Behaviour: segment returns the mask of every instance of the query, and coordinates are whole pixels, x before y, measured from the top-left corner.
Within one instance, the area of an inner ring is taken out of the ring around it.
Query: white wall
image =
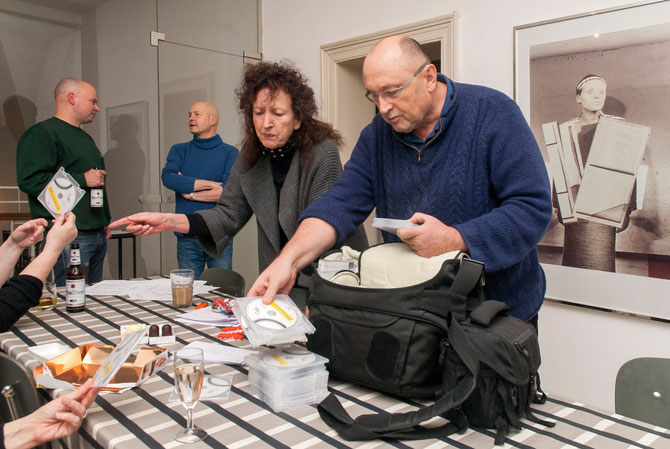
[[[419,2],[409,2],[401,0],[376,0],[370,1],[344,0],[336,1],[317,0],[308,2],[301,0],[264,0],[262,5],[263,21],[263,56],[265,60],[290,59],[307,75],[316,94],[320,95],[320,46],[326,44],[443,15],[456,11],[459,15],[459,80],[470,83],[486,85],[502,91],[512,96],[513,88],[513,27],[519,25],[586,12],[631,3],[626,0],[589,0],[534,1],[528,0],[505,1],[493,0],[423,0]]]
[[[159,204],[139,204],[137,194],[155,195],[161,193],[160,174],[170,145],[190,138],[186,126],[184,111],[177,112],[179,128],[185,132],[175,141],[165,131],[168,122],[160,123],[163,134],[159,134],[159,89],[164,95],[170,83],[184,83],[185,71],[194,75],[202,72],[211,77],[210,101],[216,103],[223,112],[219,132],[224,140],[235,145],[239,144],[239,125],[234,95],[242,69],[241,49],[256,51],[256,3],[233,0],[202,0],[194,9],[190,3],[177,0],[160,1],[158,11],[155,1],[116,0],[105,2],[82,18],[83,78],[97,87],[101,111],[94,122],[86,128],[105,155],[108,172],[108,190],[112,220],[134,212],[159,210]],[[172,264],[176,265],[176,244],[171,233],[163,233],[164,240],[161,246],[161,234],[137,239],[137,275],[141,276],[166,273]],[[235,237],[233,268],[244,276],[248,288],[258,275],[255,217]],[[108,137],[108,115],[117,116],[141,109],[147,107],[146,121],[138,120],[142,136],[148,134],[148,143],[143,139],[119,141]],[[117,250],[116,243],[111,241],[105,266],[105,278],[116,277]],[[166,33],[166,39],[158,48],[150,45],[151,30]],[[123,244],[125,277],[129,275],[130,242]],[[218,51],[206,53],[200,46]],[[202,25],[196,29],[191,25],[197,21]],[[163,203],[165,211],[174,206]],[[161,109],[167,104],[161,96]],[[210,57],[206,64],[202,62],[205,57]],[[159,150],[159,141],[164,151]]]
[[[540,370],[543,389],[549,394],[554,394],[568,400],[597,406],[603,410],[614,411],[614,390],[617,372],[623,364],[632,359],[642,357],[655,357],[670,358],[670,326],[666,323],[629,315],[599,311],[551,301],[545,301],[539,319],[540,342],[542,350],[542,365]]]
[[[156,28],[156,15],[154,2],[139,2],[131,0],[119,0],[104,3],[83,18],[82,38],[84,55],[83,78],[93,84],[98,90],[100,111],[92,124],[85,128],[94,138],[103,154],[107,154],[109,140],[107,134],[107,108],[143,101],[148,103],[148,123],[139,123],[141,127],[148,126],[148,147],[141,147],[124,161],[114,164],[114,158],[107,157],[109,205],[113,220],[131,213],[158,210],[156,205],[141,205],[137,200],[137,191],[141,189],[143,193],[159,193],[160,185],[159,173],[158,128],[157,65],[157,48],[149,45],[150,31]],[[137,276],[160,274],[160,243],[159,236],[137,238]],[[110,239],[107,257],[104,267],[106,278],[117,278],[117,242]],[[131,246],[128,240],[124,245],[124,271],[126,276],[130,274]],[[141,162],[141,167],[154,167],[145,173],[136,173]]]
[[[628,4],[629,0],[592,0],[588,2],[573,0],[550,1],[448,0],[426,0],[410,3],[401,0],[369,1],[342,0],[338,1],[263,0],[263,55],[265,60],[290,59],[307,75],[315,92],[320,96],[320,46],[326,44],[431,18],[457,11],[459,32],[457,80],[492,87],[513,96],[513,27],[576,14]],[[643,356],[670,357],[667,343],[670,332],[667,324],[620,314],[596,311],[547,302],[540,316],[540,334],[543,351],[542,381],[546,391],[566,399],[584,402],[608,410],[614,410],[614,381],[619,368],[627,359]]]

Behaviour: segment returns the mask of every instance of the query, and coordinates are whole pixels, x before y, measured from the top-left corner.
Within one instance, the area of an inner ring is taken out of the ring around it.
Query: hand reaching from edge
[[[131,215],[113,222],[107,227],[111,229],[127,225],[125,230],[136,235],[144,236],[159,233],[170,229],[171,224],[169,218],[171,214],[148,212],[144,212]]]
[[[5,424],[4,431],[4,440],[6,447],[25,448],[33,447],[40,444],[72,435],[80,426],[88,408],[92,403],[100,390],[99,388],[93,388],[93,379],[89,379],[85,384],[68,394],[57,398],[49,402],[28,416]]]
[[[25,248],[43,240],[43,233],[48,223],[45,219],[40,218],[38,219],[34,219],[20,225],[13,231],[10,237],[14,244],[15,244],[21,248]]]

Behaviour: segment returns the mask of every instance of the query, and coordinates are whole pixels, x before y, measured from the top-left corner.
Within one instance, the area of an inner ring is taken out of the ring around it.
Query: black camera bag
[[[401,397],[435,399],[434,404],[406,413],[379,413],[350,418],[333,393],[317,406],[322,419],[347,440],[365,440],[381,438],[416,439],[444,437],[472,426],[497,429],[496,444],[502,444],[509,428],[519,428],[519,419],[524,416],[536,422],[554,426],[538,419],[529,412],[530,403],[535,397],[540,354],[536,331],[531,324],[506,315],[507,305],[497,301],[483,301],[482,274],[484,264],[465,258],[446,260],[437,275],[422,284],[400,288],[363,288],[332,283],[315,274],[308,304],[310,317],[317,330],[308,340],[308,349],[329,358],[328,369],[333,376]],[[439,415],[449,420],[438,427],[424,427],[420,424]]]
[[[327,367],[331,375],[381,391],[405,397],[420,398],[435,398],[441,393],[442,373],[439,357],[440,345],[447,335],[449,315],[453,314],[459,320],[465,320],[468,303],[473,306],[481,301],[483,294],[481,283],[483,264],[465,258],[445,260],[438,274],[428,281],[413,286],[400,288],[363,288],[337,284],[324,279],[316,273],[312,276],[312,286],[308,300],[309,318],[317,331],[308,338],[307,348],[329,359]]]

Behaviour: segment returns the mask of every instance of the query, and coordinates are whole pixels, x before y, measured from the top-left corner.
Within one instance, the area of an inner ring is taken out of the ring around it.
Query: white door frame
[[[321,83],[322,101],[321,116],[323,120],[330,123],[337,129],[338,106],[337,95],[337,81],[336,77],[337,65],[344,62],[365,57],[376,43],[389,36],[401,34],[413,38],[421,44],[436,42],[441,42],[441,72],[453,79],[458,80],[457,61],[457,32],[458,13],[454,12],[447,15],[381,31],[321,46],[321,68],[322,78]]]

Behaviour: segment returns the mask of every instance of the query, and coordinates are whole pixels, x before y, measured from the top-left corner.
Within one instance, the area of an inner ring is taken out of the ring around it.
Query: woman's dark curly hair
[[[296,69],[285,62],[278,63],[262,62],[255,65],[248,65],[245,69],[241,85],[236,91],[239,102],[239,109],[243,116],[244,138],[243,136],[241,156],[252,167],[259,157],[261,143],[257,136],[253,122],[253,105],[259,91],[268,88],[272,96],[281,90],[290,96],[292,109],[296,118],[302,122],[299,129],[294,131],[290,138],[291,143],[301,152],[301,156],[304,161],[313,145],[317,144],[328,138],[334,141],[339,147],[342,143],[342,136],[331,125],[316,119],[317,109],[314,92],[307,84],[305,77]]]

